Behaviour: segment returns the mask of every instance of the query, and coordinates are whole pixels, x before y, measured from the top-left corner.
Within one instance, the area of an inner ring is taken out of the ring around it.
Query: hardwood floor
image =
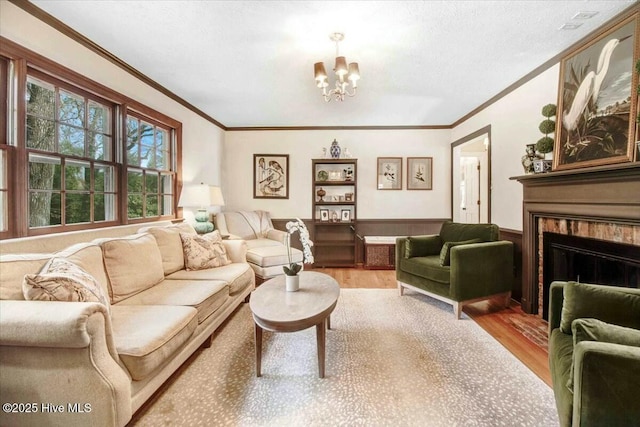
[[[462,310],[528,367],[548,385],[552,385],[548,362],[548,352],[547,323],[537,316],[524,313],[516,302],[512,301],[511,306],[504,310],[499,301],[489,300],[465,306]],[[355,268],[315,268],[314,271],[322,272],[335,278],[343,288],[384,288],[397,289],[394,270],[368,270]]]

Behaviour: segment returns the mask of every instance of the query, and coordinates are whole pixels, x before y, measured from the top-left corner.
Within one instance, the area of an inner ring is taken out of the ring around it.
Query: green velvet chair
[[[627,288],[566,282],[552,282],[550,289],[549,324],[549,362],[557,408],[561,426],[608,426],[640,426],[640,290]]]
[[[445,221],[438,235],[413,236],[396,239],[396,275],[399,292],[402,297],[404,289],[409,289],[425,294],[453,305],[454,314],[459,320],[463,305],[497,296],[504,297],[505,306],[509,304],[514,276],[514,250],[512,242],[499,240],[499,227],[494,224],[464,224]]]

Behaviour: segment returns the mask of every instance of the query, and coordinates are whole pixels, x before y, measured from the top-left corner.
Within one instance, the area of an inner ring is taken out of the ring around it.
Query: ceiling
[[[227,127],[370,126],[425,126],[450,125],[570,46],[635,2],[631,0],[584,1],[349,1],[332,2],[312,1],[226,1],[32,0],[33,3]],[[361,74],[357,95],[342,102],[325,103],[313,81],[313,63],[323,61],[330,75],[335,55],[335,46],[328,35],[336,30],[346,35],[339,49],[349,62],[358,62]],[[577,12],[599,12],[590,19],[573,19]],[[565,23],[583,24],[574,30],[559,29]]]

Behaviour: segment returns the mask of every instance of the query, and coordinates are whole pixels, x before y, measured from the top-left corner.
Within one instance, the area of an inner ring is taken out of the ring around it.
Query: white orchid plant
[[[302,268],[302,265],[297,263],[292,262],[292,258],[290,240],[290,236],[297,232],[299,232],[300,239],[303,249],[303,262],[309,264],[313,264],[314,258],[311,249],[313,243],[310,239],[308,230],[302,220],[298,218],[295,219],[297,220],[288,222],[286,226],[287,231],[290,235],[286,242],[289,266],[283,266],[284,273],[289,276],[294,276],[298,274]]]

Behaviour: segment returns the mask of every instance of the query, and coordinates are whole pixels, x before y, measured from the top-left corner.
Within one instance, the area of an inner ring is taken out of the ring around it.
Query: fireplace
[[[523,228],[522,267],[523,289],[521,302],[523,311],[545,317],[548,305],[548,298],[545,294],[545,288],[552,280],[547,269],[557,270],[559,274],[554,280],[577,280],[576,269],[586,268],[580,271],[580,282],[612,282],[627,281],[630,286],[638,287],[638,272],[640,244],[640,162],[629,163],[514,177],[523,185]],[[554,261],[558,261],[563,257],[573,257],[574,265],[569,275],[569,267],[548,266],[544,256],[546,237],[551,234],[562,235],[553,244],[557,248]],[[587,238],[586,247],[579,251],[563,252],[562,247],[575,245],[566,243],[573,237]],[[628,249],[628,254],[622,256],[622,266],[613,267],[608,261]],[[617,271],[622,268],[624,279],[617,278]],[[582,265],[591,264],[592,271]],[[594,255],[602,250],[605,254]],[[560,273],[568,275],[562,278]]]
[[[542,283],[542,318],[548,320],[549,289],[551,282],[557,280],[582,282],[624,287],[640,288],[640,247],[623,243],[549,232],[543,232]]]

